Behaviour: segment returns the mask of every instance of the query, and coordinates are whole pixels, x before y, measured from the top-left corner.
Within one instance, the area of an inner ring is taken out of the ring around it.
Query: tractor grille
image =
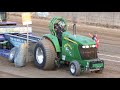
[[[97,49],[95,48],[82,48],[80,45],[79,48],[80,55],[83,60],[96,59],[98,57],[97,54]]]

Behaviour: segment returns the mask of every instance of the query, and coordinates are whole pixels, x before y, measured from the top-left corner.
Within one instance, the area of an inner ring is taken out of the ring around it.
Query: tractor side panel
[[[63,40],[62,45],[62,60],[69,61],[70,61],[74,58],[75,54],[74,48],[74,44],[66,40]]]
[[[56,52],[61,52],[59,43],[57,37],[56,37],[51,34],[45,34],[43,37],[49,38],[52,42],[56,50]]]
[[[75,42],[71,40],[66,37],[63,38],[62,47],[62,60],[70,61],[75,60],[80,60],[80,55],[78,49],[78,44]]]

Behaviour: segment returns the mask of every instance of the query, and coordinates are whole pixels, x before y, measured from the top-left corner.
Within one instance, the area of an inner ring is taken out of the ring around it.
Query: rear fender
[[[48,38],[50,41],[51,39],[51,41],[53,44],[55,48],[56,52],[61,52],[60,47],[60,45],[57,37],[51,34],[46,34],[42,37]]]

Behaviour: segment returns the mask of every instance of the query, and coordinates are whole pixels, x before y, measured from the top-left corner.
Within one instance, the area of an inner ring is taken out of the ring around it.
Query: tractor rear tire
[[[69,66],[70,73],[74,76],[79,76],[80,75],[80,71],[81,71],[79,62],[75,60],[76,61],[72,61]]]
[[[40,69],[47,70],[54,70],[55,68],[55,59],[57,55],[56,51],[55,50],[54,46],[50,40],[45,38],[41,39],[43,40],[39,40],[41,41],[37,43],[35,47],[34,54],[34,60],[35,58],[34,62],[35,66]]]

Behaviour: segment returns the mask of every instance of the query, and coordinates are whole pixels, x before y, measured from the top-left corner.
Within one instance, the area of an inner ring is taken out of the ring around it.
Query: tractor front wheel
[[[79,76],[80,74],[81,68],[80,70],[80,65],[78,61],[72,61],[70,64],[69,68],[70,72],[73,76]]]

